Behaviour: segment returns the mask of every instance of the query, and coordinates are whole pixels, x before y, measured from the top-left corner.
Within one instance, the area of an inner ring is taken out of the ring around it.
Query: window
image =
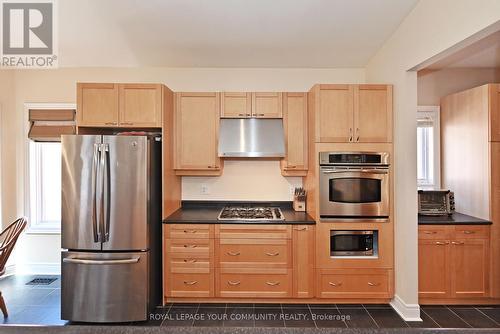
[[[30,176],[29,180],[30,198],[29,197],[30,209],[30,229],[34,231],[60,231],[61,213],[61,144],[57,142],[36,142],[30,141],[29,146],[29,172]]]
[[[30,103],[25,105],[25,133],[26,137],[25,154],[25,215],[29,217],[29,224],[28,233],[60,233],[61,227],[61,150],[60,135],[65,134],[75,134],[75,105],[58,103]]]
[[[417,183],[419,189],[440,189],[440,164],[439,139],[440,135],[439,128],[439,107],[432,106],[428,107],[419,107],[417,114]]]

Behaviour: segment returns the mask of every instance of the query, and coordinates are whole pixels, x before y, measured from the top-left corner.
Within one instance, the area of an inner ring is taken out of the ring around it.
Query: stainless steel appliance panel
[[[148,294],[148,265],[149,257],[148,252],[127,253],[92,253],[64,251],[62,255],[62,283],[61,318],[66,320],[88,322],[121,322],[146,320],[147,316]]]
[[[146,136],[103,136],[104,151],[103,158],[101,163],[105,171],[104,184],[104,219],[101,227],[104,238],[102,250],[143,250],[148,249],[148,229],[149,173],[150,164],[149,153],[149,142]]]
[[[69,249],[92,250],[101,250],[101,245],[99,231],[99,221],[100,203],[99,198],[101,194],[97,184],[101,173],[98,162],[100,153],[99,148],[101,141],[101,136],[87,135],[83,136],[63,135],[61,139],[62,147],[62,225],[61,229],[62,237],[62,248]]]
[[[332,217],[361,218],[365,217],[369,218],[388,217],[390,205],[389,196],[389,168],[375,167],[370,168],[362,167],[344,167],[322,166],[320,169],[320,216],[325,218]]]

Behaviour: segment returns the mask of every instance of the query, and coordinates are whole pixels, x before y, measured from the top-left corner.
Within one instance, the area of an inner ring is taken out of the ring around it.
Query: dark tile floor
[[[330,304],[326,305],[310,304],[188,304],[176,303],[157,308],[150,316],[149,321],[132,324],[144,326],[178,326],[201,327],[280,327],[325,328],[465,328],[500,328],[500,306],[422,306],[421,311],[422,322],[406,322],[387,304],[368,305],[356,304]],[[72,325],[60,319],[60,279],[46,286],[31,286],[26,284],[34,276],[8,276],[0,279],[0,287],[9,311],[9,317],[1,320],[5,324]]]

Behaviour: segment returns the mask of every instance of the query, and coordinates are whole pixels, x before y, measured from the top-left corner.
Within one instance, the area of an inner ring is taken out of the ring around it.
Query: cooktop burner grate
[[[268,207],[240,206],[225,206],[221,211],[218,217],[218,220],[230,220],[253,221],[281,221],[285,219],[279,207]]]

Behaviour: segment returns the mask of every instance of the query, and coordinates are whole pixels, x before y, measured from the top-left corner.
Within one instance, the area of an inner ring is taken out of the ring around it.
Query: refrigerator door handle
[[[99,234],[98,228],[99,222],[98,224],[97,207],[98,202],[97,197],[97,190],[96,192],[97,187],[98,165],[100,156],[100,144],[95,143],[93,153],[92,176],[91,194],[92,208],[92,218],[93,234],[94,242],[99,242],[100,232]]]
[[[138,263],[140,258],[138,257],[133,257],[131,258],[126,259],[104,260],[93,260],[89,259],[69,258],[64,258],[63,261],[65,263],[81,264],[94,265],[108,265],[125,264],[129,264]]]
[[[109,152],[109,144],[101,144],[101,149],[100,163],[102,172],[101,173],[101,180],[100,217],[101,229],[102,233],[101,242],[107,242],[109,239],[109,199],[111,195],[109,191],[109,185],[110,179],[108,162]]]

